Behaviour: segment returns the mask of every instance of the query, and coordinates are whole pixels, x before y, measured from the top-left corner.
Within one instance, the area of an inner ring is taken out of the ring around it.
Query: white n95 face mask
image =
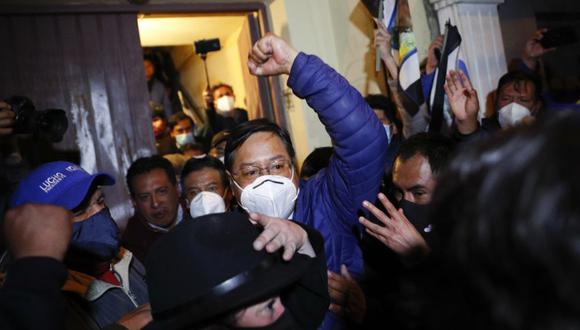
[[[229,96],[225,95],[217,99],[216,106],[217,110],[223,112],[228,112],[234,109],[235,100],[233,96]]]
[[[242,190],[240,205],[249,213],[257,213],[273,217],[287,219],[292,213],[294,209],[297,196],[297,190],[292,180],[295,171],[292,171],[292,178],[288,179],[287,177],[275,175],[266,175],[258,177],[250,184],[243,189],[234,181],[235,185]]]
[[[522,121],[526,117],[531,116],[531,113],[529,109],[515,102],[513,102],[501,108],[498,112],[498,120],[501,128],[506,129],[512,127],[518,126]]]
[[[190,204],[190,214],[192,218],[194,218],[210,214],[219,213],[224,213],[226,209],[224,199],[219,194],[211,192],[206,191],[202,191],[196,195]]]

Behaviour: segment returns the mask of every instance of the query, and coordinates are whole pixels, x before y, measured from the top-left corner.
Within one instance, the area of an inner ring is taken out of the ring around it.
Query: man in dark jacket
[[[325,241],[325,252],[329,269],[337,273],[343,263],[355,277],[361,277],[363,270],[363,263],[357,235],[360,228],[357,217],[364,200],[375,200],[385,165],[387,140],[384,128],[363,98],[346,80],[315,56],[298,53],[283,40],[273,35],[267,35],[253,46],[248,65],[252,74],[261,75],[289,74],[288,84],[297,96],[305,98],[310,106],[316,111],[334,142],[334,154],[330,159],[328,168],[307,181],[299,183],[296,171],[294,150],[288,133],[276,125],[264,120],[256,120],[240,124],[228,138],[225,155],[225,163],[233,191],[242,208],[249,212],[252,219],[258,213],[280,218],[290,218],[313,227],[321,232]],[[335,315],[328,315],[322,328],[336,328],[338,320]]]
[[[155,142],[157,154],[162,155],[177,153],[179,152],[174,139],[170,134],[170,132],[167,126],[167,118],[163,110],[154,110],[152,116],[152,125],[155,138]]]
[[[71,242],[64,261],[68,269],[68,277],[63,287],[68,307],[65,329],[100,329],[115,323],[141,305],[148,303],[148,298],[145,282],[145,271],[143,265],[129,251],[122,248],[119,243],[119,230],[108,209],[101,186],[112,185],[116,182],[110,175],[102,173],[91,175],[78,166],[68,162],[58,161],[45,164],[36,169],[21,181],[11,199],[10,204],[13,208],[29,203],[47,204],[61,206],[73,213],[73,230]]]
[[[144,262],[147,254],[151,246],[156,240],[182,221],[184,214],[179,204],[179,194],[176,176],[172,164],[165,158],[155,155],[155,156],[139,158],[131,164],[126,176],[126,181],[136,213],[129,220],[121,240],[123,246],[131,250],[140,261]]]
[[[210,130],[213,135],[223,130],[229,130],[233,129],[238,125],[244,122],[248,121],[248,112],[244,109],[235,107],[235,95],[232,86],[224,83],[220,83],[212,87],[213,108],[207,109],[206,114]]]

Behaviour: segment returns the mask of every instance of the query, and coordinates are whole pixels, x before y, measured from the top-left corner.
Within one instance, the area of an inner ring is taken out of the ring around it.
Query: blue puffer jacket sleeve
[[[363,269],[362,255],[358,243],[359,226],[357,213],[363,210],[362,205],[363,200],[375,201],[386,162],[387,138],[383,127],[358,91],[353,88],[344,78],[317,57],[300,53],[295,60],[287,83],[296,95],[304,99],[316,111],[332,140],[334,148],[334,153],[327,168],[305,182],[301,182],[294,220],[303,222],[316,228],[323,234],[328,267],[331,271],[339,272],[341,264],[345,264],[354,276],[361,277]]]

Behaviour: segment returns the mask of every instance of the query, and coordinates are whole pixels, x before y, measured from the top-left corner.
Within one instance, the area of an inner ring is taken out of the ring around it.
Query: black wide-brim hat
[[[253,242],[261,233],[261,229],[250,222],[247,216],[240,213],[223,213],[204,216],[182,223],[156,241],[150,250],[146,261],[147,281],[153,320],[146,329],[180,329],[197,325],[274,296],[297,281],[306,271],[312,258],[296,254],[290,262],[283,261],[280,253],[270,254],[264,251],[254,251]]]

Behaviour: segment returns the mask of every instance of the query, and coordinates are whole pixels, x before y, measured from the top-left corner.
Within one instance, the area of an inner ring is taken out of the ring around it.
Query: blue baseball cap
[[[116,184],[113,177],[104,173],[90,174],[77,165],[69,162],[59,161],[44,164],[33,171],[18,184],[16,191],[12,194],[10,202],[10,207],[16,207],[28,203],[50,204],[63,207],[68,210],[72,210],[79,205],[88,196],[86,196],[93,183],[107,186]]]

